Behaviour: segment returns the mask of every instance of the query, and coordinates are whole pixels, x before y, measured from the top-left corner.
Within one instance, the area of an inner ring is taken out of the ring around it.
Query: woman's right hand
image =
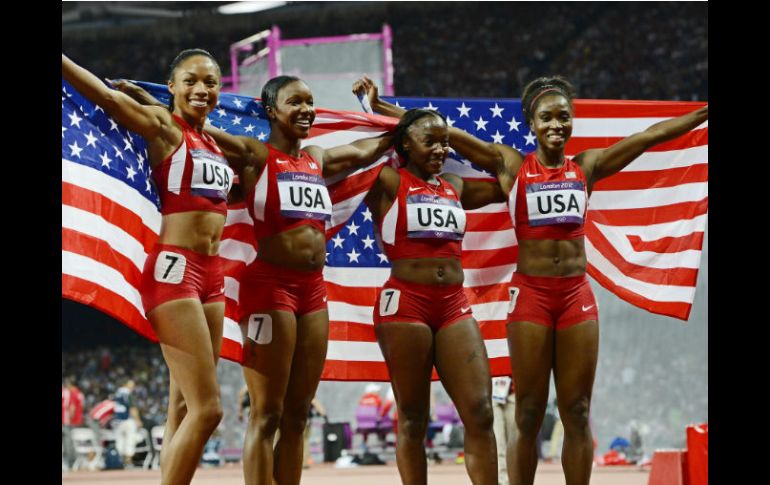
[[[376,104],[380,103],[377,84],[365,75],[363,77],[353,83],[352,90],[353,94],[358,95],[365,95],[368,99],[372,107],[374,108]]]

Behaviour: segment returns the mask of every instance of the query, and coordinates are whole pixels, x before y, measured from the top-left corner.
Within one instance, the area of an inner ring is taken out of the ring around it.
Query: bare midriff
[[[315,271],[323,268],[326,256],[326,243],[325,234],[312,225],[301,225],[301,226],[258,240],[258,257],[269,264],[280,266],[299,271]]]

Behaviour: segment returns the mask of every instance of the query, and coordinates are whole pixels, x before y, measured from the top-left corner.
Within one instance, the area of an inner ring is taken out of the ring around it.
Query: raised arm
[[[267,157],[268,151],[266,146],[260,141],[252,137],[232,135],[207,123],[204,127],[204,131],[213,137],[224,154],[233,169],[239,170],[246,165],[255,163],[261,168]],[[148,106],[164,106],[160,101],[143,88],[126,80],[110,80],[113,86],[139,103]]]
[[[597,181],[619,172],[649,148],[661,143],[681,136],[704,122],[708,119],[708,105],[679,117],[663,121],[652,125],[642,132],[634,134],[605,149],[597,149],[587,150],[577,155],[575,160],[582,168],[591,185]]]
[[[168,127],[172,124],[172,119],[167,110],[154,106],[144,106],[130,97],[123,93],[109,88],[96,76],[72,61],[66,55],[62,54],[62,77],[66,80],[80,93],[103,109],[120,124],[149,140],[165,135]]]
[[[326,149],[316,146],[307,147],[304,149],[321,163],[324,177],[329,177],[350,168],[367,166],[377,160],[393,143],[393,137],[389,132],[380,136],[362,139],[357,140],[349,144]]]
[[[449,127],[449,145],[463,156],[475,164],[495,175],[505,184],[507,191],[509,178],[511,184],[523,160],[523,156],[513,148],[505,145],[483,141],[459,128]],[[353,93],[357,95],[366,95],[374,111],[384,115],[399,118],[407,111],[383,100],[379,97],[377,85],[369,78],[365,76],[353,83]]]

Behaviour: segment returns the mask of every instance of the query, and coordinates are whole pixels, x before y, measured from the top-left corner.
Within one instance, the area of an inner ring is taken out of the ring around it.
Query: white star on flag
[[[118,146],[114,146],[115,152],[115,156],[120,157],[118,158],[124,159],[123,153],[116,147]]]
[[[493,112],[492,117],[501,117],[502,119],[502,112],[505,108],[500,108],[496,102],[494,107],[488,108]]]
[[[340,233],[337,233],[336,237],[331,239],[333,241],[335,249],[336,248],[342,248],[342,243],[344,242],[344,238],[341,237]]]
[[[366,238],[361,240],[364,244],[365,247],[363,248],[369,248],[373,249],[373,245],[375,241],[375,239],[370,238],[368,234],[367,233]]]
[[[64,132],[68,129],[63,126],[62,127],[62,138],[64,138]]]
[[[250,124],[246,126],[245,131],[247,133],[251,133],[255,127],[254,125]]]
[[[125,145],[123,149],[123,150],[127,150],[133,152],[134,152],[133,147],[130,140],[126,137],[125,138],[124,136],[123,141]]]
[[[91,130],[89,130],[89,133],[85,135],[87,139],[87,143],[86,146],[92,146],[96,149],[96,141],[97,139],[93,134]]]
[[[105,151],[100,157],[101,159],[101,165],[109,168],[111,166],[109,165],[112,160],[110,159]]]
[[[140,152],[137,156],[137,160],[139,169],[142,170],[143,170],[144,166],[144,156]]]
[[[360,226],[356,226],[354,221],[351,221],[351,224],[346,226],[347,227],[349,231],[349,235],[357,234],[357,230],[358,230]]]
[[[238,116],[235,116],[233,122],[234,125],[240,125],[242,118]]]
[[[243,107],[243,105],[241,101],[237,98],[234,98],[234,103],[239,109]]]
[[[431,102],[429,102],[428,106],[423,109],[435,110],[439,109],[438,108],[434,106],[433,106]]]
[[[495,143],[503,143],[503,141],[504,135],[500,134],[498,129],[495,133],[494,135],[491,135],[494,142]]]
[[[349,262],[358,262],[358,257],[361,255],[355,251],[355,249],[354,247],[350,253],[346,253],[349,259]]]
[[[452,120],[448,115],[446,118],[448,126],[450,127],[454,126],[454,120]]]
[[[387,263],[388,261],[388,259],[384,253],[379,253],[377,255],[381,263]]]
[[[82,119],[83,118],[78,117],[77,113],[73,112],[67,115],[70,119],[70,126],[75,126],[79,128],[80,128],[79,124]]]
[[[109,118],[110,126],[110,131],[114,131],[112,130],[118,131],[118,126],[116,122],[111,118]]]
[[[80,148],[77,144],[77,142],[73,142],[73,144],[70,144],[69,147],[72,150],[70,156],[75,156],[80,157],[80,153],[83,149],[84,148]]]
[[[467,116],[465,117],[469,117],[469,113],[471,109],[471,108],[465,106],[464,101],[461,106],[462,107],[455,108],[458,109],[460,112],[460,117]]]
[[[531,130],[525,137],[526,143],[527,145],[531,144],[534,145],[535,143],[534,144],[536,137],[532,134]]]
[[[486,125],[488,122],[482,119],[484,118],[481,117],[477,120],[473,122],[476,124],[476,130],[482,130],[486,131]]]
[[[128,179],[132,180],[133,182],[135,174],[137,173],[130,165],[126,167],[127,169],[127,175]]]
[[[260,132],[259,136],[258,134],[258,139],[261,141],[265,141],[263,140],[267,139],[267,134],[263,133],[265,132]]]
[[[221,108],[217,110],[217,113],[220,118],[226,116],[226,112],[225,109]]]
[[[364,222],[367,221],[372,221],[372,214],[367,207],[362,213],[362,214],[364,218]]]
[[[509,126],[509,131],[513,131],[514,130],[519,131],[519,130],[518,126],[522,123],[517,121],[515,117],[512,117],[511,121],[507,122],[506,122]]]

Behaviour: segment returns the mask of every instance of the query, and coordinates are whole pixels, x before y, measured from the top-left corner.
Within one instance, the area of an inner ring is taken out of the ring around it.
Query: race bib
[[[516,306],[517,300],[520,290],[518,287],[509,287],[509,301],[508,312],[509,314],[513,312]]]
[[[584,219],[586,200],[585,187],[583,181],[559,181],[555,182],[531,183],[526,185],[526,196],[529,221],[529,226],[537,226],[559,224],[582,224]]]
[[[184,276],[186,265],[186,259],[184,255],[168,251],[161,251],[157,257],[154,269],[154,276],[156,281],[171,284],[178,284],[182,282]]]
[[[400,290],[389,288],[381,292],[380,297],[379,312],[380,316],[387,316],[396,314],[399,306]]]
[[[234,174],[233,170],[228,166],[226,160],[221,156],[204,149],[191,149],[190,152],[193,162],[193,170],[191,182],[191,192],[195,195],[223,200],[227,200],[227,196],[232,185]]]
[[[247,337],[258,344],[269,344],[272,340],[272,317],[268,314],[250,314],[248,322]]]
[[[459,201],[433,195],[417,194],[406,197],[407,227],[407,237],[412,238],[434,238],[459,240],[463,238],[466,222],[465,212]]]
[[[277,176],[281,215],[286,218],[331,220],[332,204],[323,178],[319,175],[300,172],[279,172]]]

